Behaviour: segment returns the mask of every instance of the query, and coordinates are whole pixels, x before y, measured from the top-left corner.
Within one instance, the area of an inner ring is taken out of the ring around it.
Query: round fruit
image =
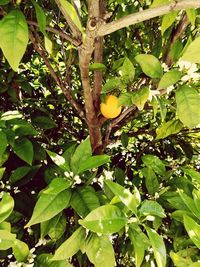
[[[101,113],[102,113],[104,117],[109,119],[117,117],[121,112],[122,107],[121,106],[119,102],[119,100],[116,96],[112,95],[108,95],[106,98],[106,99],[105,103],[101,103],[100,107]]]

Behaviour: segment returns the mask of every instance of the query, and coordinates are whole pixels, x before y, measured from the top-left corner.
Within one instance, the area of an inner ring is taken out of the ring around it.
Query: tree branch
[[[103,24],[99,29],[97,33],[98,36],[104,36],[106,35],[114,32],[125,27],[132,25],[151,19],[155,17],[164,15],[169,13],[173,11],[177,11],[185,9],[194,8],[199,8],[200,6],[200,0],[183,0],[178,2],[175,0],[172,3],[154,8],[152,8],[132,14],[128,15],[117,20],[106,24]]]
[[[82,106],[78,103],[76,102],[71,93],[70,88],[67,84],[62,82],[60,78],[56,73],[52,67],[46,55],[46,53],[44,49],[38,41],[37,36],[33,35],[33,33],[31,32],[33,31],[36,34],[33,28],[32,27],[32,31],[31,31],[29,33],[29,37],[35,49],[44,61],[52,77],[55,81],[56,83],[61,89],[63,93],[66,97],[67,99],[77,111],[81,119],[85,121],[86,120]]]

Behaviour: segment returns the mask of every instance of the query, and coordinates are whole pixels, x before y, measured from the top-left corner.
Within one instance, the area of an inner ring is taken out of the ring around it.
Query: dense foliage
[[[200,88],[200,58],[199,13],[200,1],[179,1],[161,0],[150,1],[146,0],[44,1],[20,1],[0,0],[0,175],[0,266],[19,266],[54,267],[83,266],[110,267],[114,266],[159,267],[169,266],[192,267],[200,266]],[[99,104],[110,94],[117,96],[123,108],[122,113],[115,119],[106,119],[100,114]],[[125,19],[132,14],[139,14],[136,22],[128,23]],[[148,17],[144,10],[155,10],[155,14]],[[161,5],[166,5],[165,13],[160,13]],[[116,27],[118,21],[125,22],[124,26]],[[105,24],[110,26],[108,35]],[[100,8],[96,10],[97,2]]]

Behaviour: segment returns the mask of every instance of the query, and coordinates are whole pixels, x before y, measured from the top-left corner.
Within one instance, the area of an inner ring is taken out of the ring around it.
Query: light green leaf
[[[192,261],[190,257],[185,257],[185,258],[180,256],[179,253],[176,253],[172,251],[170,253],[171,260],[172,259],[175,266],[180,267],[187,267],[191,265],[189,264],[193,262]]]
[[[141,216],[149,216],[147,215],[157,216],[161,218],[167,217],[166,216],[164,210],[161,205],[157,202],[152,200],[144,200],[142,203],[141,208],[140,206],[139,212]]]
[[[153,8],[166,4],[170,3],[172,1],[170,0],[154,0],[151,6],[149,7]]]
[[[13,210],[14,206],[14,201],[12,197],[11,197],[9,193],[4,192],[3,195],[2,200],[0,202],[0,223],[4,221],[5,219],[9,217],[9,216]]]
[[[190,211],[200,220],[200,213],[198,209],[196,207],[194,200],[190,197],[184,193],[183,192],[179,192],[179,194],[181,198]]]
[[[33,146],[30,140],[24,137],[16,139],[13,146],[13,150],[17,156],[26,162],[30,165],[32,164],[33,156]]]
[[[172,11],[174,12],[170,12],[169,14],[164,15],[162,19],[161,30],[162,36],[166,30],[173,24],[177,17],[178,13],[177,11]]]
[[[107,93],[113,91],[117,89],[122,90],[124,88],[124,84],[122,82],[121,78],[117,77],[113,77],[115,78],[111,78],[108,80],[106,82],[103,86],[102,88],[102,92],[100,93]]]
[[[15,257],[18,262],[24,262],[28,256],[29,254],[29,248],[27,244],[22,241],[21,241],[17,239],[14,242],[13,246],[12,244],[13,253]]]
[[[97,71],[95,70],[100,71],[105,71],[106,70],[106,66],[104,64],[100,63],[94,63],[90,65],[89,68],[91,71]]]
[[[53,54],[53,50],[54,46],[53,48],[53,43],[47,35],[46,34],[44,38],[45,44],[45,48],[47,52],[51,55]]]
[[[37,2],[34,1],[36,0],[31,0],[34,6],[36,14],[37,21],[41,32],[45,35],[46,33],[46,16],[43,10]]]
[[[6,168],[4,167],[5,168],[0,168],[0,180],[1,180],[4,174]]]
[[[36,258],[34,262],[34,267],[75,267],[69,263],[69,262],[65,260],[57,261],[52,261],[53,256],[54,255],[50,254],[44,253],[46,254],[39,254]]]
[[[18,67],[19,64],[26,50],[26,49],[28,42],[28,28],[26,20],[23,14],[20,10],[16,9],[14,10],[13,10],[5,16],[2,20],[0,24],[0,46],[2,50],[4,55],[8,61],[10,65],[14,71],[17,71]]]
[[[93,263],[95,267],[102,267],[106,266],[113,267],[115,266],[115,256],[113,247],[108,237],[103,235],[99,236],[93,233],[89,236],[89,237],[86,242],[86,253],[91,263]]]
[[[70,167],[68,163],[68,161],[67,163],[64,157],[59,155],[54,152],[47,150],[46,150],[48,154],[54,163],[58,166],[65,171],[69,171],[68,172],[70,171]]]
[[[161,78],[163,74],[163,70],[160,62],[155,56],[146,54],[140,54],[135,57],[135,59],[137,62],[141,67],[143,72],[148,76],[152,78]]]
[[[184,217],[184,225],[188,234],[190,238],[196,246],[200,249],[200,225],[195,222],[192,218],[186,215]]]
[[[84,161],[81,162],[78,169],[78,174],[88,170],[90,170],[94,168],[96,168],[100,166],[109,162],[110,160],[110,156],[106,155],[98,155],[96,156],[92,156],[88,158]]]
[[[0,230],[0,241],[1,239],[0,246],[0,250],[6,250],[12,247],[14,240],[15,242],[16,236],[16,235],[9,232],[10,231],[4,230]]]
[[[154,254],[157,264],[158,267],[165,267],[166,265],[166,250],[164,242],[163,243],[163,238],[154,230],[148,227],[146,227],[147,233],[154,252]]]
[[[51,259],[54,260],[62,260],[70,258],[79,251],[85,240],[85,231],[83,227],[80,227],[57,249],[53,258]]]
[[[131,106],[132,104],[132,93],[128,92],[120,94],[119,98],[118,99],[121,105],[124,106]]]
[[[8,111],[2,114],[1,116],[1,120],[4,121],[8,121],[21,118],[23,117],[21,113],[20,114],[18,110],[14,110],[12,111]]]
[[[6,134],[2,131],[0,131],[0,157],[1,159],[6,149],[7,145],[8,141],[7,143],[7,138]]]
[[[78,214],[82,218],[86,216],[93,210],[99,207],[100,205],[99,200],[94,190],[91,186],[86,186],[88,187],[81,187],[76,189],[72,195],[70,203],[72,207]]]
[[[197,182],[198,182],[200,186],[200,173],[197,171],[193,169],[186,168],[182,169],[184,170],[184,173],[188,175]]]
[[[200,63],[200,56],[199,52],[200,42],[200,37],[197,37],[194,41],[189,44],[186,50],[185,50],[183,55],[181,59],[187,61],[194,63]]]
[[[45,129],[49,129],[53,128],[57,126],[55,122],[50,118],[46,116],[38,116],[34,118],[33,117],[32,121],[34,125],[40,128]]]
[[[176,92],[177,114],[182,123],[189,128],[193,128],[200,124],[200,110],[199,106],[200,100],[200,94],[193,88],[186,85],[184,85],[176,91]]]
[[[157,133],[156,140],[161,139],[163,139],[173,134],[179,133],[182,129],[183,128],[183,124],[179,121],[181,120],[170,120],[172,121],[165,122],[160,125],[156,130],[156,135]]]
[[[161,117],[162,122],[164,122],[166,117],[167,111],[167,109],[165,101],[163,98],[157,98],[157,100],[159,104],[160,111]]]
[[[144,87],[138,91],[132,93],[132,98],[131,96],[132,103],[136,105],[139,110],[143,110],[144,106],[148,99],[150,91],[148,87]]]
[[[116,183],[111,181],[112,180],[105,180],[105,183],[114,194],[121,200],[124,205],[134,213],[136,214],[137,212],[137,208],[139,205],[141,201],[139,192],[135,187],[135,194],[133,194],[127,189],[126,189],[122,186]]]
[[[161,79],[158,85],[158,89],[163,89],[175,84],[176,83],[179,81],[182,75],[183,74],[179,71],[175,70],[170,70],[170,71],[164,74]]]
[[[147,167],[146,167],[141,170],[142,174],[145,178],[145,184],[147,189],[150,195],[151,193],[152,195],[159,191],[159,183],[157,177],[155,173],[151,168]]]
[[[83,220],[79,220],[79,223],[87,229],[97,233],[107,234],[111,234],[119,231],[126,224],[127,220],[123,215],[120,209],[118,207],[109,204],[99,207],[88,214]]]
[[[68,206],[71,196],[71,191],[69,190],[65,190],[70,187],[70,182],[67,181],[61,178],[55,178],[44,191],[43,190],[34,208],[34,210],[32,216],[30,220],[26,225],[26,227],[30,227],[30,226],[50,219],[57,215],[59,213]]]
[[[186,12],[189,20],[192,26],[194,26],[195,25],[195,21],[197,16],[197,13],[196,9],[187,9]]]
[[[142,160],[144,164],[148,167],[153,169],[157,174],[164,175],[164,174],[166,170],[165,165],[163,163],[157,156],[148,154],[143,156],[142,155]]]
[[[135,76],[135,69],[132,62],[126,57],[123,63],[122,67],[121,67],[119,72],[122,77],[123,80],[127,83],[129,83],[133,81]]]
[[[8,222],[4,221],[0,223],[0,230],[5,230],[9,232],[11,232],[11,224]]]

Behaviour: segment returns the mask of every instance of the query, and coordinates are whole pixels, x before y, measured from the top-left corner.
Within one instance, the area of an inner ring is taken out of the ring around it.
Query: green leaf
[[[190,238],[196,246],[200,249],[200,225],[195,222],[192,218],[186,215],[184,217],[184,225],[188,234]]]
[[[167,4],[171,2],[171,0],[154,0],[151,6],[150,7],[152,8],[157,7],[162,5]]]
[[[0,6],[8,4],[10,1],[11,0],[0,0]]]
[[[118,197],[126,207],[134,213],[136,214],[137,212],[137,208],[139,205],[141,201],[139,192],[135,187],[135,194],[133,194],[127,189],[126,189],[120,185],[116,183],[111,181],[112,180],[105,180],[105,183],[114,194]]]
[[[77,173],[79,168],[80,164],[92,156],[92,151],[91,147],[90,140],[89,138],[86,138],[76,149],[71,159],[71,166],[74,173]]]
[[[185,257],[185,258],[180,256],[179,253],[176,253],[172,251],[170,253],[171,260],[172,259],[175,266],[180,267],[187,267],[191,265],[189,264],[193,262],[192,261],[190,257]]]
[[[33,146],[31,142],[31,141],[24,137],[23,138],[19,138],[16,140],[15,141],[13,146],[13,150],[17,156],[26,162],[30,165],[32,164],[33,156]]]
[[[92,156],[88,158],[84,161],[81,161],[78,169],[78,174],[79,174],[85,171],[90,170],[93,168],[96,168],[100,166],[109,162],[110,160],[110,156],[106,155],[98,155],[96,156]]]
[[[151,200],[144,200],[142,203],[141,208],[140,206],[139,212],[141,216],[149,216],[147,215],[157,216],[161,218],[167,217],[166,216],[164,210],[160,204],[155,201]]]
[[[33,0],[31,0],[34,6],[36,14],[37,21],[39,26],[40,31],[45,35],[46,33],[46,16],[43,10],[37,2]]]
[[[197,182],[198,182],[200,186],[200,173],[195,170],[187,168],[182,169],[184,170],[184,173],[188,175]]]
[[[34,267],[44,267],[42,266],[49,267],[75,267],[69,263],[69,262],[65,260],[57,261],[52,261],[53,255],[51,254],[39,254],[36,258],[34,262]]]
[[[2,200],[0,202],[0,223],[4,221],[5,219],[9,217],[9,216],[13,210],[14,206],[14,201],[12,197],[11,197],[9,193],[4,192],[3,195]]]
[[[38,133],[33,126],[29,123],[25,121],[21,120],[17,120],[17,121],[13,123],[12,131],[14,131],[16,137],[17,136],[24,136],[29,135],[34,136],[38,135]]]
[[[148,154],[143,156],[142,155],[142,160],[144,164],[148,167],[153,169],[157,174],[164,175],[164,174],[166,170],[165,166],[161,160],[156,156]]]
[[[0,180],[1,180],[3,176],[6,169],[5,166],[4,168],[0,168]]]
[[[54,46],[53,43],[47,35],[46,34],[44,38],[45,44],[45,48],[47,52],[51,55],[53,54],[53,50]]]
[[[196,207],[194,200],[190,197],[184,193],[183,192],[179,192],[179,194],[181,198],[190,211],[200,220],[200,213],[198,209]]]
[[[121,68],[120,69],[120,75],[121,75],[123,80],[127,83],[129,83],[133,81],[135,76],[135,69],[132,62],[126,57]]]
[[[21,118],[23,117],[21,113],[20,114],[18,110],[14,110],[12,111],[8,111],[2,114],[1,116],[1,120],[4,121],[8,121]]]
[[[28,256],[29,254],[29,248],[27,244],[22,241],[21,241],[17,239],[14,242],[13,246],[12,244],[13,253],[15,257],[18,262],[24,262]]]
[[[129,142],[129,138],[128,134],[123,131],[121,135],[121,139],[122,145],[126,148],[127,147]]]
[[[54,152],[52,152],[48,150],[46,150],[48,154],[54,163],[58,166],[65,171],[69,171],[68,172],[70,171],[70,167],[68,163],[68,161],[67,163],[64,157],[59,155]]]
[[[193,128],[200,124],[200,110],[199,106],[200,100],[200,94],[193,88],[186,85],[184,85],[176,91],[176,92],[177,114],[182,123],[189,128]]]
[[[104,64],[100,63],[94,63],[89,66],[89,70],[94,71],[105,71],[106,70],[106,66]]]
[[[161,79],[158,85],[158,89],[163,89],[175,84],[181,79],[182,75],[183,74],[179,71],[175,70],[170,70],[170,71],[164,74]]]
[[[132,105],[132,93],[128,92],[120,94],[119,99],[118,97],[119,103],[123,106],[128,106],[128,107]]]
[[[152,78],[161,78],[163,74],[163,70],[160,62],[157,58],[152,55],[144,54],[140,54],[135,57],[135,59],[137,62],[141,67],[143,72],[148,76]]]
[[[194,63],[200,63],[200,56],[199,51],[200,41],[200,37],[197,37],[193,42],[189,44],[186,50],[185,50],[181,59],[187,61]]]
[[[126,224],[127,220],[123,215],[120,209],[118,207],[109,204],[99,207],[88,214],[83,220],[79,220],[79,223],[87,229],[97,233],[107,234],[111,234],[119,231]]]
[[[51,259],[54,260],[62,260],[70,258],[79,251],[85,240],[85,231],[83,227],[80,227],[57,249],[53,258]]]
[[[81,22],[75,8],[74,8],[72,4],[65,0],[60,0],[56,2],[60,4],[58,4],[62,12],[62,9],[64,9],[64,13],[67,13],[69,17],[70,17],[73,22],[82,33],[84,32],[83,28],[82,27]]]
[[[86,242],[86,253],[91,263],[93,263],[95,267],[100,267],[105,266],[114,267],[115,265],[115,256],[113,247],[108,237],[103,235],[99,236],[93,233],[93,234],[90,235]]]
[[[102,88],[102,92],[100,93],[108,93],[110,92],[118,89],[121,90],[124,88],[124,84],[122,82],[121,78],[117,77],[113,77],[115,78],[112,78],[106,81],[106,83],[104,84]]]
[[[40,128],[44,129],[48,129],[55,128],[57,126],[55,122],[50,118],[46,116],[38,116],[34,118],[33,117],[32,121],[34,125]]]
[[[157,133],[156,140],[161,139],[163,139],[173,134],[179,133],[182,129],[183,128],[183,124],[179,121],[181,120],[170,120],[172,121],[165,122],[160,125],[156,130],[156,135]]]
[[[34,208],[34,210],[32,216],[30,220],[26,225],[26,227],[30,227],[30,226],[50,219],[57,215],[59,213],[68,206],[71,196],[71,191],[69,190],[65,190],[70,187],[70,182],[67,181],[61,178],[55,178],[44,191],[43,190]]]
[[[170,12],[169,14],[164,15],[162,19],[161,30],[162,36],[166,30],[173,24],[177,17],[178,13],[177,11],[172,11],[174,12]]]
[[[10,231],[4,230],[0,230],[0,241],[1,239],[0,246],[0,250],[6,250],[12,247],[14,240],[15,242],[16,236],[16,235],[9,232]]]
[[[148,99],[150,91],[148,87],[144,87],[138,91],[132,93],[132,98],[131,96],[132,103],[136,105],[139,110],[143,110],[144,106]]]
[[[6,149],[7,145],[8,141],[7,143],[7,137],[5,133],[1,131],[0,132],[0,157],[1,159]]]
[[[141,170],[142,174],[145,178],[145,184],[147,189],[150,195],[151,193],[152,195],[159,191],[159,183],[157,177],[155,173],[151,168],[147,167],[146,167]]]
[[[12,184],[13,184],[21,179],[29,173],[31,169],[32,168],[27,166],[24,166],[20,167],[14,170],[11,175],[9,179]]]
[[[26,50],[26,49],[28,42],[28,28],[26,20],[23,14],[20,10],[16,9],[14,10],[13,10],[9,13],[1,20],[0,27],[0,46],[6,59],[7,59],[10,65],[14,71],[17,71],[18,67],[19,64]]]
[[[186,10],[187,16],[192,26],[195,26],[195,21],[197,16],[197,12],[196,9],[188,9]]]
[[[158,235],[156,231],[148,227],[146,227],[147,233],[154,252],[154,254],[157,264],[158,267],[165,267],[166,265],[166,250],[165,245],[163,241],[163,238],[159,235]]]
[[[94,190],[91,186],[87,186],[85,187],[81,187],[76,189],[72,195],[70,203],[73,209],[77,212],[79,216],[83,218],[88,215],[91,211],[99,207],[100,205],[99,200]]]

